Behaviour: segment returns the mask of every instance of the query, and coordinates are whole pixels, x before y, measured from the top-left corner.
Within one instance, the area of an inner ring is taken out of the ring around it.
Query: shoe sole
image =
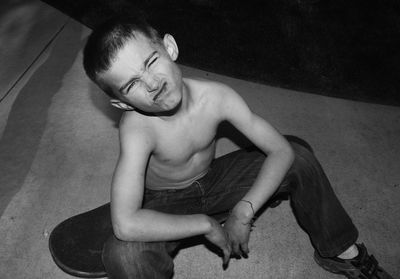
[[[327,271],[332,273],[337,274],[343,275],[347,277],[349,279],[358,278],[356,277],[351,277],[344,271],[339,270],[332,264],[325,262],[321,262],[319,257],[314,254],[314,259],[318,265]]]

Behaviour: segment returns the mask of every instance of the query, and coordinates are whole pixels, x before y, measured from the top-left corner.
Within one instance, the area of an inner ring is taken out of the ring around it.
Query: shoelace
[[[380,277],[377,273],[383,270],[379,267],[379,266],[377,261],[373,255],[370,255],[365,258],[362,262],[356,264],[360,267],[361,274],[359,276],[360,279],[379,279]]]

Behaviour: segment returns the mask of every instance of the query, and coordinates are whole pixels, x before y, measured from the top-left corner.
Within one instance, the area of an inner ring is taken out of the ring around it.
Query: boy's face
[[[177,107],[180,103],[182,99],[183,86],[181,73],[178,67],[174,62],[177,59],[178,51],[175,41],[171,35],[166,35],[161,44],[157,44],[138,32],[134,38],[130,39],[118,53],[109,70],[99,75],[101,81],[109,86],[120,99],[120,101],[128,105],[146,112],[154,113],[170,111]],[[117,100],[113,100],[114,104]]]

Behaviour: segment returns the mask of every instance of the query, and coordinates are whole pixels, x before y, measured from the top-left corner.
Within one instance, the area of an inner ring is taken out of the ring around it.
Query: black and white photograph
[[[0,6],[0,279],[67,279],[80,278],[149,279],[400,279],[400,1],[290,0],[250,1],[228,0],[3,0]]]

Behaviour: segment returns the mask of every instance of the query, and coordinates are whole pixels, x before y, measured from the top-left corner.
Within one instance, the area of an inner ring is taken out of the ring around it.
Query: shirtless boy
[[[203,80],[183,78],[177,65],[178,51],[177,43],[169,33],[162,37],[143,21],[120,20],[107,23],[92,33],[84,50],[84,65],[87,75],[110,96],[112,105],[125,111],[120,122],[120,156],[114,173],[111,192],[111,214],[114,233],[104,245],[103,260],[109,278],[170,278],[173,273],[173,259],[171,255],[183,238],[201,235],[221,249],[225,268],[231,256],[246,257],[249,252],[248,243],[254,215],[270,198],[279,193],[290,193],[292,207],[299,222],[309,235],[316,251],[314,256],[317,263],[329,271],[343,274],[350,278],[391,278],[367,252],[364,245],[356,243],[358,231],[336,197],[321,167],[311,152],[301,144],[289,142],[266,121],[252,112],[241,97],[232,89],[224,84]],[[215,159],[215,138],[218,125],[227,120],[257,147],[250,150],[240,150]]]

